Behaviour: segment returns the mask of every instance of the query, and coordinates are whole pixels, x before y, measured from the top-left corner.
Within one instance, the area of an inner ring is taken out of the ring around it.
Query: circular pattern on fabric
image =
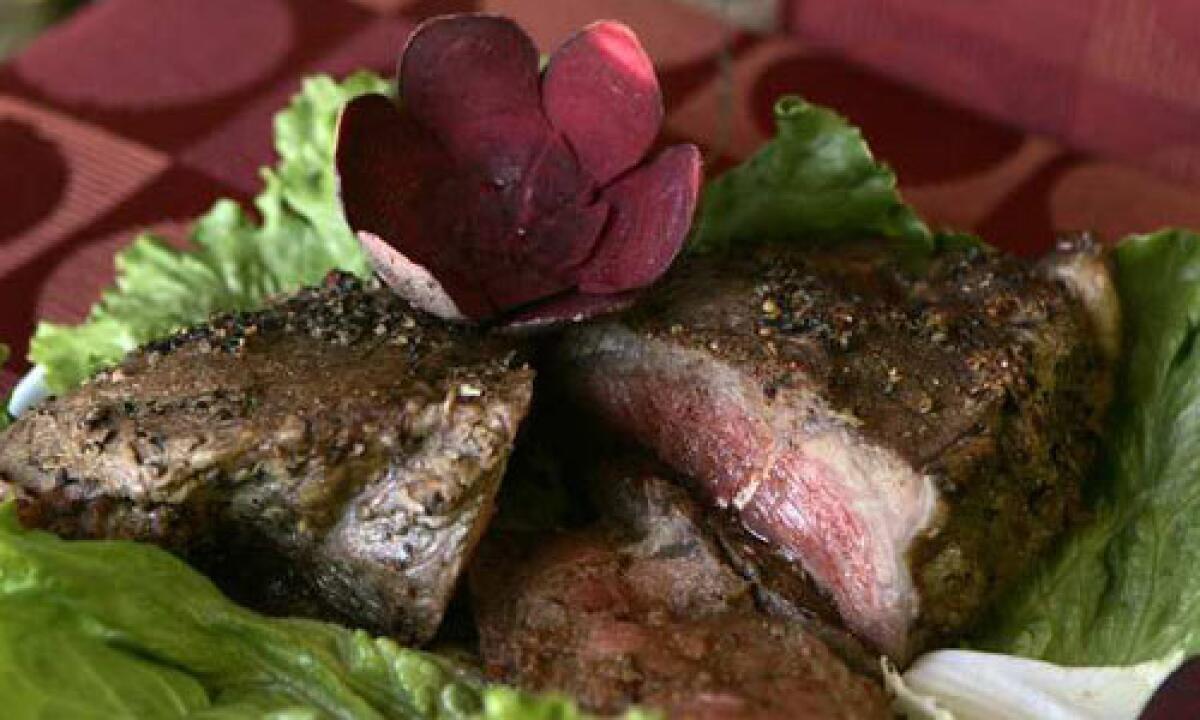
[[[1054,227],[1061,229],[1088,229],[1096,231],[1109,241],[1115,241],[1131,233],[1148,232],[1164,226],[1200,227],[1200,212],[1194,191],[1179,184],[1155,177],[1143,171],[1111,163],[1093,161],[1072,168],[1061,176],[1050,190],[1047,202]]]
[[[78,323],[85,318],[91,306],[100,299],[101,293],[113,284],[115,276],[114,256],[129,245],[142,232],[152,232],[164,238],[170,245],[180,248],[186,247],[188,223],[168,221],[156,224],[148,228],[133,228],[119,231],[92,241],[84,241],[64,250],[62,258],[43,279],[34,314],[39,319],[63,323]]]
[[[4,210],[0,214],[0,244],[6,243],[33,227],[52,212],[64,194],[69,173],[68,164],[56,144],[28,124],[9,118],[0,118],[0,157],[4,160],[0,165],[0,196],[4,203]]]
[[[719,52],[727,37],[727,30],[718,20],[691,8],[673,8],[668,22],[662,6],[645,0],[607,0],[601,13],[591,3],[551,3],[544,0],[487,0],[481,4],[484,11],[514,17],[536,42],[541,52],[550,53],[560,44],[589,23],[601,18],[618,20],[628,25],[634,30],[660,70],[679,64],[703,59]]]
[[[975,230],[991,244],[1015,255],[1036,258],[1052,249],[1056,234],[1064,231],[1094,228],[1064,227],[1055,224],[1049,205],[1051,191],[1069,171],[1083,162],[1079,156],[1072,153],[1062,153],[1041,166],[994,208]]]
[[[188,104],[226,94],[266,77],[283,59],[293,44],[294,24],[290,10],[282,0],[206,0],[197,4],[158,0],[131,0],[119,3],[101,3],[86,11],[94,14],[87,23],[69,23],[35,43],[15,61],[14,68],[22,78],[56,99],[110,109],[150,109]],[[105,27],[105,33],[95,32],[95,27]]]

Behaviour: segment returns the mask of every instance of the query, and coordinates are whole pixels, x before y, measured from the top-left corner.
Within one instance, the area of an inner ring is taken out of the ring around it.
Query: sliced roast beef
[[[389,292],[342,275],[331,275],[323,287],[306,289],[260,312],[226,315],[139,350],[71,394],[33,409],[0,438],[0,494],[17,497],[23,520],[69,537],[126,538],[156,542],[197,563],[238,599],[272,612],[297,612],[342,620],[415,643],[428,639],[436,629],[457,578],[487,522],[511,446],[531,399],[532,375],[514,342],[453,327],[417,312]]]
[[[870,662],[850,638],[811,619],[805,622],[769,617],[758,610],[751,585],[731,569],[706,527],[706,516],[683,488],[641,460],[625,458],[592,478],[599,521],[585,528],[547,533],[503,531],[488,535],[469,573],[485,668],[491,677],[533,690],[565,692],[593,711],[615,714],[632,704],[664,709],[673,718],[890,718],[879,682],[851,671],[821,636],[861,655],[856,660]]]
[[[877,243],[858,243],[820,252],[771,247],[740,259],[699,259],[684,263],[637,309],[621,318],[581,326],[566,334],[557,368],[569,390],[583,403],[694,481],[694,489],[824,588],[850,628],[898,660],[959,632],[1069,524],[1077,508],[1081,482],[1094,456],[1109,369],[1082,307],[1062,286],[1041,278],[1020,261],[976,248],[944,250],[929,262],[915,263]]]

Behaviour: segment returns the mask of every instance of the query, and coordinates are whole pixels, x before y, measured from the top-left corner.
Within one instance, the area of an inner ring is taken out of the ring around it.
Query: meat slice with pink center
[[[808,251],[773,246],[739,258],[692,258],[682,263],[628,314],[567,330],[555,369],[575,399],[690,478],[695,493],[736,520],[823,589],[852,630],[898,660],[959,634],[1070,525],[1078,510],[1080,487],[1095,454],[1110,373],[1100,344],[1088,326],[1087,313],[1064,287],[1043,279],[1020,261],[977,249],[942,252],[918,275],[909,272],[901,256],[879,241]]]

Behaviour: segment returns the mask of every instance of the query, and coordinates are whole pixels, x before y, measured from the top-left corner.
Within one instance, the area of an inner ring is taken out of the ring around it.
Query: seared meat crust
[[[1078,508],[1081,484],[1094,456],[1111,373],[1082,307],[1062,286],[1043,279],[1018,260],[979,249],[946,250],[916,273],[882,243],[861,243],[813,253],[769,246],[750,258],[684,261],[633,313],[571,330],[562,344],[556,371],[578,400],[693,480],[695,490],[812,577],[828,593],[850,628],[898,660],[960,632],[1069,525]]]
[[[35,408],[0,438],[0,494],[17,497],[23,520],[70,538],[126,538],[153,542],[177,552],[208,572],[235,598],[271,612],[313,615],[349,622],[411,642],[423,642],[434,634],[457,578],[489,518],[510,449],[530,401],[533,377],[517,342],[447,325],[416,311],[388,291],[334,273],[323,286],[303,290],[258,313],[224,315],[136,351],[76,391]]]

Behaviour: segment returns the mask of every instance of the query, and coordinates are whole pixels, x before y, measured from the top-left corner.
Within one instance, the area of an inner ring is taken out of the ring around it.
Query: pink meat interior
[[[826,407],[817,394],[800,389],[785,390],[768,399],[755,381],[706,353],[643,337],[614,325],[582,333],[584,340],[573,344],[574,375],[586,400],[618,427],[652,448],[664,461],[694,479],[698,490],[716,505],[731,509],[746,528],[801,565],[832,598],[850,628],[896,659],[907,657],[907,632],[918,606],[906,556],[911,540],[929,524],[937,498],[932,484],[893,454],[862,440],[844,418]]]

